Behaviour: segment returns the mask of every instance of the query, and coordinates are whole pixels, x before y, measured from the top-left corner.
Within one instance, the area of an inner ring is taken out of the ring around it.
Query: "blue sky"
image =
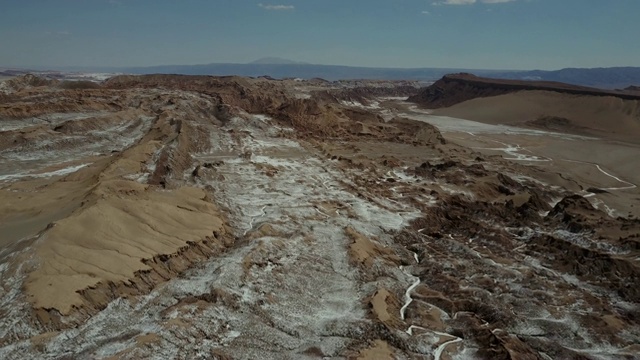
[[[516,69],[552,69],[575,67],[640,66],[640,23],[640,0],[272,0],[0,0],[0,66],[139,66],[169,64],[199,64],[217,62],[248,62],[265,56],[274,56],[312,63],[388,67],[426,67]]]

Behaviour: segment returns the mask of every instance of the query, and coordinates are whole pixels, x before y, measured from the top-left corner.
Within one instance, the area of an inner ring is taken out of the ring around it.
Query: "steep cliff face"
[[[408,101],[416,103],[421,106],[434,109],[448,107],[471,99],[490,97],[524,91],[550,91],[567,94],[594,96],[611,96],[626,100],[640,99],[640,95],[627,91],[609,91],[554,82],[534,81],[526,81],[491,79],[478,77],[471,74],[462,73],[447,75],[432,85],[423,89],[416,95],[409,97]]]

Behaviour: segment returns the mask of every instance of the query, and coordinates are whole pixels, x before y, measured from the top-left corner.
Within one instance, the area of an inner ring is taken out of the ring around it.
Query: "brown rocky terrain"
[[[637,154],[623,146],[566,134],[566,118],[538,117],[525,125],[553,131],[522,128],[495,128],[463,120],[433,117],[398,99],[416,91],[412,84],[341,83],[204,76],[150,75],[114,77],[97,85],[66,86],[30,78],[16,78],[0,100],[0,358],[107,359],[171,358],[262,359],[635,359],[640,348],[640,224],[636,198],[640,199],[633,171],[620,164]],[[591,141],[590,147],[608,146],[621,160],[604,157],[573,158],[571,151],[550,141],[566,144]],[[554,145],[543,151],[534,146],[542,138]],[[565,172],[541,164],[562,162]]]

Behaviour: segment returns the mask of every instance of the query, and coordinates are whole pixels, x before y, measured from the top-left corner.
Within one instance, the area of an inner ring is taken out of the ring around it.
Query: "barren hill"
[[[533,81],[522,81],[482,78],[467,74],[446,75],[431,86],[424,88],[416,95],[408,99],[424,108],[433,109],[433,115],[443,115],[495,124],[521,125],[588,135],[603,136],[613,139],[634,142],[640,142],[640,94],[629,89],[614,91],[575,86],[561,83]]]
[[[611,96],[626,100],[640,100],[640,95],[627,91],[619,91],[598,89],[548,81],[530,81],[495,79],[478,77],[471,74],[460,73],[445,76],[432,85],[422,90],[419,94],[413,96],[408,100],[426,107],[433,108],[448,107],[464,101],[480,97],[488,97],[507,94],[522,91],[551,91],[566,94],[592,96]]]

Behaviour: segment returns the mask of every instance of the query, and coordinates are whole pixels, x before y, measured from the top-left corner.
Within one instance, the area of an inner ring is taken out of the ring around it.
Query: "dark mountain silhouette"
[[[275,78],[321,78],[332,81],[336,80],[359,79],[403,80],[407,79],[433,81],[449,73],[465,71],[483,75],[489,75],[496,72],[495,70],[482,70],[430,68],[378,68],[331,65],[320,65],[299,63],[289,64],[275,64],[265,63],[262,58],[258,63],[240,64],[227,64],[219,63],[199,65],[175,65],[144,67],[126,68],[118,69],[119,72],[135,74],[150,74],[155,73],[197,75],[214,75],[221,76],[234,75],[255,77],[262,76],[269,76]],[[270,57],[267,61],[272,61]]]
[[[306,64],[308,65],[308,63],[302,62],[276,57],[265,57],[253,61],[248,64],[267,64],[276,65],[274,64],[283,65]]]
[[[545,71],[539,70],[515,72],[499,73],[492,74],[491,77],[498,78],[521,80],[532,80],[553,81],[573,84],[577,85],[611,89],[620,88],[625,88],[632,85],[640,85],[640,67],[611,67],[609,68],[569,68],[553,71]]]
[[[403,80],[435,81],[445,75],[453,73],[471,73],[478,76],[504,79],[538,81],[553,81],[576,85],[606,89],[622,89],[632,86],[640,86],[640,67],[582,68],[568,68],[554,71],[532,70],[515,71],[511,70],[494,70],[447,68],[391,68],[309,64],[275,57],[265,57],[246,64],[232,63],[216,63],[196,65],[167,65],[143,67],[81,67],[43,68],[31,69],[40,71],[47,70],[141,74],[152,74],[157,73],[170,74],[228,76],[233,75],[254,77],[267,76],[278,79],[285,78],[322,78],[330,81],[356,79]],[[11,73],[24,73],[23,70],[6,70]]]

